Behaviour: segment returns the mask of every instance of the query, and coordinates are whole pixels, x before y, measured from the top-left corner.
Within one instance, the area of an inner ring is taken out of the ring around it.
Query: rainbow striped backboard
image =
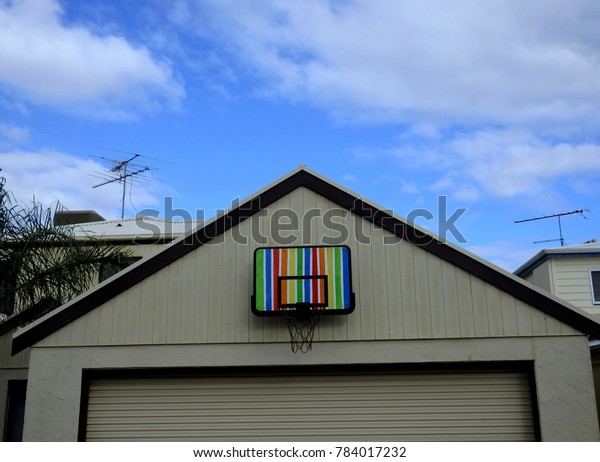
[[[324,314],[349,314],[354,308],[354,296],[352,289],[350,250],[347,246],[315,246],[311,247],[280,247],[258,248],[254,254],[254,294],[252,298],[252,312],[258,316],[281,315],[283,311],[294,311],[300,304],[309,305],[311,310],[319,310]]]

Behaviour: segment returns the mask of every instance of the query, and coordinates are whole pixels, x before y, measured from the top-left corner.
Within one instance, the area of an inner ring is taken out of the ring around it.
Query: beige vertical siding
[[[337,208],[335,204],[305,188],[299,188],[269,207],[209,244],[201,247],[40,342],[40,346],[79,345],[287,342],[290,336],[282,319],[262,319],[250,314],[250,296],[252,292],[253,251],[258,247],[277,243],[271,233],[271,218],[276,210],[291,208],[300,216],[300,230],[287,233],[297,238],[293,245],[321,244],[323,237],[337,237],[339,232],[324,225],[322,213]],[[455,338],[519,336],[572,335],[574,330],[451,264],[378,228],[340,208],[339,217],[334,220],[343,224],[350,232],[346,243],[351,251],[356,310],[348,316],[322,317],[315,336],[315,340],[326,341],[401,339]],[[357,225],[369,240],[369,244],[359,242],[354,234]],[[318,215],[303,226],[302,219],[310,213]],[[249,238],[249,244],[238,243],[240,236]],[[259,242],[257,231],[265,240]]]
[[[590,278],[590,269],[600,269],[600,258],[584,257],[576,258],[558,258],[551,260],[554,290],[555,295],[567,301],[577,307],[583,309],[592,314],[600,315],[600,305],[594,305],[592,301],[592,296]]]

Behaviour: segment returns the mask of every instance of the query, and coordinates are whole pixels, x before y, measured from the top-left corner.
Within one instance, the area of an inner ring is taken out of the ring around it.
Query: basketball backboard
[[[265,247],[256,249],[254,256],[254,294],[252,298],[252,312],[259,316],[278,316],[301,309],[308,309],[319,312],[323,315],[332,314],[349,314],[354,308],[354,296],[352,289],[350,250],[347,246],[310,246],[306,247]]]

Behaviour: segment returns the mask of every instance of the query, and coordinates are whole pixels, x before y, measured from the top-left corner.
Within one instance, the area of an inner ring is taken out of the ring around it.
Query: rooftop
[[[203,222],[199,220],[184,221],[182,220],[170,220],[149,216],[130,218],[98,221],[83,223],[72,225],[76,236],[81,237],[94,237],[109,240],[126,240],[138,238],[174,239],[189,233],[200,226]]]
[[[515,275],[522,277],[537,267],[549,258],[576,256],[600,256],[600,243],[595,238],[589,241],[584,243],[554,248],[543,249],[514,271]]]

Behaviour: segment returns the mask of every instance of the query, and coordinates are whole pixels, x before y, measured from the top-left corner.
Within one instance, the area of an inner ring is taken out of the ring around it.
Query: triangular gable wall
[[[600,325],[585,315],[523,283],[509,273],[503,272],[453,246],[439,242],[414,227],[304,169],[301,169],[162,252],[30,326],[14,339],[13,353],[42,340],[44,345],[110,345],[115,344],[255,342],[288,341],[287,330],[280,320],[255,318],[250,312],[252,253],[257,246],[275,244],[271,237],[261,244],[252,239],[247,246],[238,243],[239,236],[250,236],[257,228],[261,236],[270,236],[272,214],[281,209],[293,210],[300,216],[335,209],[346,216],[337,220],[350,230],[358,225],[374,239],[370,245],[359,244],[350,236],[348,242],[352,252],[357,309],[352,315],[321,319],[318,340],[355,340],[378,339],[490,337],[546,335],[571,335],[580,331],[600,337]],[[298,233],[303,240],[292,244],[320,244],[323,236],[338,236],[317,217],[310,222],[311,238],[305,236],[307,228]],[[383,239],[396,241],[394,245],[383,244]]]

